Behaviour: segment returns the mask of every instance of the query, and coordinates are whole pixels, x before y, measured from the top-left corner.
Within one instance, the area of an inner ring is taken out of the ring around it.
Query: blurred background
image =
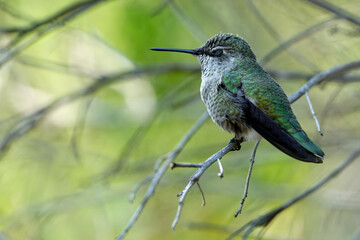
[[[113,239],[123,231],[146,193],[149,183],[141,187],[132,203],[128,200],[132,189],[153,173],[156,162],[172,150],[206,110],[199,96],[200,68],[196,58],[183,54],[151,52],[151,47],[195,48],[201,46],[207,39],[220,32],[237,33],[248,41],[260,62],[278,81],[288,96],[296,92],[308,79],[325,70],[360,59],[360,3],[356,0],[328,0],[327,8],[311,1],[219,0],[178,1],[118,0],[79,2],[72,0],[53,1],[39,0],[1,0],[0,5],[0,157],[0,240],[35,239]],[[329,173],[360,146],[360,73],[353,71],[345,76],[339,76],[313,87],[309,93],[324,135],[318,133],[305,96],[293,104],[293,110],[306,132],[326,153],[324,164],[318,165],[305,163],[291,159],[265,141],[260,143],[251,180],[249,194],[241,216],[233,217],[241,200],[254,142],[245,142],[240,152],[232,152],[223,157],[224,179],[217,178],[218,167],[214,165],[202,177],[200,182],[206,198],[206,206],[201,208],[202,198],[196,187],[188,195],[177,229],[173,231],[170,226],[177,210],[178,199],[175,194],[182,191],[195,169],[167,169],[139,218],[124,239],[224,239],[244,224],[304,191]],[[279,215],[266,229],[263,239],[360,239],[360,163],[359,158],[323,188]],[[175,160],[181,162],[200,163],[220,149],[233,137],[207,120],[187,144]]]

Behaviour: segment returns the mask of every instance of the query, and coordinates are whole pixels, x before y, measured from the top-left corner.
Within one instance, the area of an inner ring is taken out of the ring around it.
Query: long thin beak
[[[201,53],[200,51],[189,49],[183,49],[167,48],[152,48],[149,50],[159,51],[163,51],[178,52],[187,53],[195,55],[200,55]]]

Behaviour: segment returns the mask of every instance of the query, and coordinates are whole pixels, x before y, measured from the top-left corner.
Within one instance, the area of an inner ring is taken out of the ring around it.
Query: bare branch
[[[290,97],[289,96],[289,101],[292,103],[299,99],[302,96],[313,86],[317,84],[318,84],[326,79],[335,78],[336,76],[340,76],[345,74],[350,71],[360,67],[360,61],[355,61],[353,62],[352,62],[337,66],[322,72],[322,73],[318,74],[310,79],[307,83],[302,86],[299,90]]]
[[[82,97],[90,95],[95,93],[99,90],[115,82],[129,78],[139,76],[139,75],[163,73],[177,71],[197,71],[198,68],[193,67],[188,65],[167,65],[163,66],[158,66],[132,70],[108,75],[97,78],[93,83],[84,88],[57,99],[52,102],[44,107],[39,109],[31,114],[20,120],[14,128],[3,137],[0,142],[0,157],[7,148],[16,140],[28,132],[35,127],[37,123],[44,119],[48,114],[57,109],[61,106],[74,102]]]
[[[230,235],[227,239],[228,240],[232,239],[244,231],[243,239],[247,239],[250,233],[257,227],[265,227],[280,213],[284,210],[290,207],[299,201],[305,198],[322,187],[324,185],[343,171],[347,167],[356,159],[360,156],[360,149],[358,149],[354,152],[344,161],[329,174],[315,184],[311,187],[302,193],[291,199],[283,204],[279,207],[274,209],[263,215],[249,222],[239,229]]]
[[[360,21],[359,17],[343,9],[339,8],[339,7],[328,2],[323,0],[319,1],[320,0],[307,0],[307,1],[324,9],[332,13],[341,18],[345,19],[350,22],[356,25],[360,26]]]
[[[281,42],[278,46],[274,48],[268,53],[259,61],[260,65],[264,66],[265,65],[273,59],[283,51],[288,49],[293,45],[314,33],[316,33],[320,30],[334,23],[334,22],[339,19],[337,17],[333,17],[311,26],[302,31],[298,32],[297,34],[286,40]],[[311,63],[311,67],[314,71],[315,69],[314,67]],[[308,62],[304,63],[308,65]],[[300,60],[300,62],[302,61],[304,60]]]
[[[85,11],[90,8],[101,2],[105,1],[107,0],[92,0],[90,1],[80,2],[76,3],[45,19],[39,22],[33,24],[28,27],[21,29],[20,27],[18,30],[18,35],[9,43],[4,52],[0,58],[0,67],[24,50],[30,46],[38,40],[44,35],[59,27],[63,26],[67,22],[73,19],[77,16]],[[33,33],[34,34],[21,44],[17,44],[24,39],[27,35]]]
[[[255,163],[255,157],[257,149],[261,140],[258,140],[255,145],[251,156],[249,169],[244,190],[244,194],[242,199],[240,203],[240,205],[237,211],[234,216],[237,217],[239,213],[240,215],[246,198],[248,194],[248,190],[250,182],[250,179],[254,163]]]
[[[191,138],[193,136],[209,117],[206,111],[199,119],[196,123],[187,133],[181,140],[174,150],[168,154],[166,159],[161,165],[156,173],[155,173],[151,183],[145,195],[136,211],[131,218],[126,227],[123,231],[117,238],[117,240],[123,239],[135,223],[138,218],[142,212],[148,201],[153,194],[161,179],[165,172],[168,168],[170,164],[180,153]]]

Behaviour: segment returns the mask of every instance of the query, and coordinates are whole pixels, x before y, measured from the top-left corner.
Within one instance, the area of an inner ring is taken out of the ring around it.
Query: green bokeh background
[[[131,189],[150,174],[157,159],[172,150],[205,110],[198,94],[200,82],[200,72],[176,71],[171,73],[142,75],[120,81],[103,88],[95,94],[63,106],[52,112],[31,131],[13,143],[0,160],[0,239],[50,239],[113,239],[124,229],[146,191],[147,185],[140,190],[132,204],[128,200]],[[258,58],[262,58],[279,44],[253,10],[249,1],[222,0],[176,1],[119,0],[104,2],[86,11],[68,23],[44,36],[0,68],[0,133],[3,138],[20,119],[58,98],[85,87],[94,80],[83,75],[97,76],[127,71],[140,67],[161,66],[167,64],[185,64],[198,67],[197,59],[184,54],[151,52],[147,49],[154,47],[194,48],[201,46],[207,39],[220,32],[238,33],[249,42]],[[254,142],[243,143],[241,151],[228,153],[222,160],[225,177],[219,181],[217,165],[212,167],[200,179],[207,203],[203,208],[200,194],[194,187],[187,198],[179,224],[174,232],[170,227],[177,209],[177,195],[185,186],[195,169],[178,169],[167,171],[137,222],[125,239],[223,239],[248,221],[272,209],[306,189],[330,172],[360,146],[359,120],[360,116],[360,86],[358,82],[331,81],[311,89],[310,96],[324,133],[322,138],[318,133],[305,98],[301,98],[293,106],[294,111],[306,132],[327,154],[323,165],[317,165],[294,161],[263,140],[260,144],[251,181],[249,194],[242,214],[236,220],[233,216],[241,200],[250,157]],[[359,159],[319,191],[284,212],[268,227],[263,239],[348,239],[355,236],[360,226],[360,180],[358,172],[360,165]],[[266,64],[265,68],[282,72],[291,71],[312,75],[338,65],[357,60],[360,55],[360,27],[338,18],[281,53]],[[273,1],[257,0],[252,2],[276,32],[282,42],[313,25],[333,17],[330,13],[305,1]],[[17,0],[2,0],[0,4],[0,28],[28,25],[54,14],[75,1]],[[219,129],[211,121],[207,121],[191,140],[175,161],[200,163],[224,146],[233,137]],[[129,140],[140,126],[147,126],[132,152],[115,175],[99,182],[96,177],[114,164],[125,149]],[[288,96],[297,91],[307,80],[280,78],[279,82]],[[360,11],[358,0],[335,0],[330,2],[356,16]],[[14,35],[0,33],[0,44],[4,47]],[[3,6],[9,6],[25,20],[9,14]],[[74,132],[77,140],[76,152],[71,142]],[[79,127],[78,120],[85,116],[85,120]],[[90,102],[88,112],[83,113]]]

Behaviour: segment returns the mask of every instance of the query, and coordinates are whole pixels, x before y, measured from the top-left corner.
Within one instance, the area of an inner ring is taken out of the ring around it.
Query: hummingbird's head
[[[233,62],[237,59],[241,59],[245,58],[251,60],[256,61],[256,58],[249,45],[245,40],[238,36],[234,34],[227,33],[223,34],[220,33],[211,38],[202,46],[198,48],[194,49],[184,49],[162,48],[154,48],[150,50],[163,51],[168,51],[188,53],[194,55],[198,59],[200,63],[202,68],[202,72],[209,72],[221,70],[225,68],[231,67]]]
[[[204,45],[199,48],[192,50],[197,54],[194,54],[198,59],[201,64],[203,70],[207,71],[215,67],[225,68],[226,67],[231,67],[233,62],[239,59],[246,58],[250,60],[256,61],[256,57],[252,51],[249,45],[245,40],[238,36],[234,34],[227,33],[223,34],[220,33],[209,39]]]
[[[220,33],[211,38],[200,48],[194,49],[194,51],[198,53],[196,56],[204,55],[210,57],[221,58],[225,57],[232,58],[247,58],[251,59],[256,60],[256,58],[249,45],[244,39],[234,34],[228,33],[222,34]]]

